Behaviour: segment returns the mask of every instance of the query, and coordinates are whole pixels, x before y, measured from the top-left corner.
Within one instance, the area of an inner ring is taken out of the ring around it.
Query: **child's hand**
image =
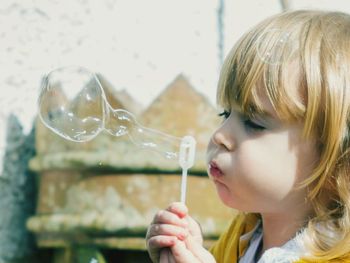
[[[202,245],[203,240],[201,231],[198,223],[189,216],[187,207],[184,204],[176,202],[178,203],[172,203],[166,210],[162,210],[157,213],[148,229],[146,237],[147,248],[153,263],[160,262],[160,251],[162,248],[175,246],[177,240],[185,240],[189,236],[199,244]],[[162,262],[172,262],[173,258],[171,253],[166,253],[162,253],[162,258],[168,258],[168,261],[164,260]]]
[[[216,263],[216,261],[212,254],[208,251],[200,244],[190,235],[184,240],[186,241],[176,240],[174,245],[170,247],[170,252],[171,250],[170,257],[171,261],[165,261],[163,262],[190,263]]]
[[[169,248],[163,248],[160,252],[160,258],[159,262],[162,263],[216,263],[214,257],[196,241],[195,241],[190,234],[185,241],[176,240],[173,246]]]

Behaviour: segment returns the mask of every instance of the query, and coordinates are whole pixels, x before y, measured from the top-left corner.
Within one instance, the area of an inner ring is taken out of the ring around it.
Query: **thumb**
[[[184,242],[188,250],[192,252],[190,253],[201,262],[212,263],[212,262],[215,263],[215,260],[212,254],[207,250],[197,241],[190,235],[189,235]]]
[[[174,245],[170,248],[173,256],[176,262],[179,263],[200,263],[196,257],[187,249],[185,244],[183,241],[177,240]]]

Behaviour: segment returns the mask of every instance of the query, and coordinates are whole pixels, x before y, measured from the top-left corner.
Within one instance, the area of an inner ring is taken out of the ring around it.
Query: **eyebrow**
[[[269,112],[269,111],[263,109],[260,111],[255,113],[259,116],[263,118],[266,118],[276,120],[276,116]]]
[[[261,108],[260,109],[254,105],[248,105],[248,110],[246,111],[243,110],[239,104],[235,103],[233,104],[231,104],[231,110],[235,111],[244,116],[252,118],[259,118],[269,120],[267,119],[275,121],[280,120],[276,114],[274,114],[271,112],[265,109]]]
[[[248,116],[249,115],[254,117],[255,116],[256,116],[260,118],[269,119],[275,120],[278,119],[275,114],[274,114],[267,110],[262,108],[258,109],[257,107],[253,106],[249,106]]]

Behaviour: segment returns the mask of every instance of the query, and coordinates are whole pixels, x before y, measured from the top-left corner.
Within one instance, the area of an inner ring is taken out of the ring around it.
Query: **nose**
[[[225,121],[214,133],[211,138],[212,143],[213,143],[219,147],[223,147],[225,150],[229,151],[233,151],[235,147],[235,140],[233,134],[232,130],[231,132],[230,130],[227,123]]]

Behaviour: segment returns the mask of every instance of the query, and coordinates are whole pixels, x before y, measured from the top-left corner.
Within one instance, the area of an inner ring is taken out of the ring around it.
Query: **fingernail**
[[[184,240],[185,238],[185,236],[181,234],[180,234],[177,236],[179,240]]]
[[[187,236],[187,233],[180,233],[178,236],[179,239],[181,240],[185,240]]]

